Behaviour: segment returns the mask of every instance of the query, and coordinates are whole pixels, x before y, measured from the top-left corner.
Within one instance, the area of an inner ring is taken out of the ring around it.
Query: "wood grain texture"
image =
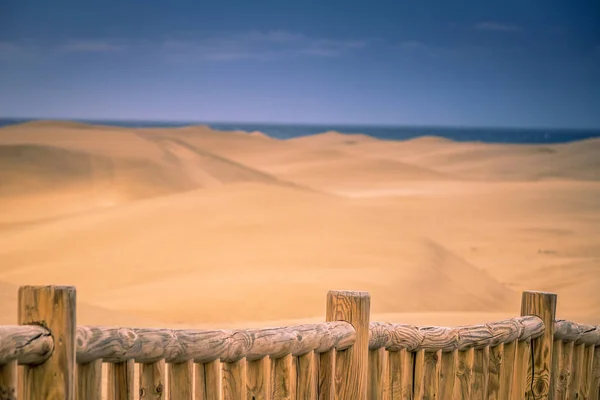
[[[592,374],[591,389],[591,394],[590,399],[595,400],[600,400],[600,347],[596,346],[594,351],[593,360]]]
[[[355,341],[352,346],[344,350],[336,351],[335,370],[335,391],[337,399],[348,399],[363,400],[367,398],[368,361],[369,341],[370,295],[366,292],[340,291],[329,291],[327,298],[326,321],[345,321],[351,324],[355,330]]]
[[[224,400],[241,400],[246,399],[247,395],[246,394],[246,360],[242,359],[234,362],[226,363],[222,363],[222,391]]]
[[[295,399],[296,391],[295,381],[296,377],[293,372],[295,369],[293,366],[293,355],[287,355],[287,356],[275,359],[271,359],[270,388],[270,398],[273,400],[290,400]]]
[[[247,361],[246,367],[247,385],[247,400],[265,400],[269,399],[269,390],[270,366],[271,362],[269,358],[266,357],[261,359],[252,361]]]
[[[455,379],[458,363],[458,350],[454,350],[456,351],[442,353],[441,364],[440,380],[439,389],[439,399],[452,399],[454,391]]]
[[[314,352],[312,352],[297,357],[296,366],[297,380],[296,400],[312,400],[317,399],[317,381],[316,356]]]
[[[572,383],[572,375],[573,373],[572,368],[573,364],[574,342],[564,343],[561,340],[560,343],[555,343],[555,348],[557,351],[558,362],[553,362],[553,369],[555,364],[557,369],[556,380],[554,384],[554,399],[563,399],[565,400],[569,398],[569,394]]]
[[[141,400],[160,400],[165,399],[166,386],[165,375],[165,360],[160,360],[156,362],[150,363],[140,364],[139,381],[139,396]]]
[[[84,364],[78,364],[77,367],[76,398],[79,400],[101,400],[102,396],[102,360],[97,360],[92,362]]]
[[[580,387],[581,398],[586,400],[591,397],[592,389],[591,390],[593,367],[593,361],[595,349],[595,346],[587,346],[585,350],[585,356],[584,361],[583,374]]]
[[[424,355],[423,390],[421,398],[425,400],[439,399],[439,390],[441,367],[441,349],[436,352],[425,352]],[[415,399],[419,398],[415,391]],[[417,373],[415,370],[415,376]]]
[[[475,400],[482,400],[487,398],[487,391],[489,376],[489,346],[482,349],[476,349],[474,353],[473,373],[471,399]]]
[[[413,392],[413,396],[414,400],[424,400],[425,384],[425,350],[420,350],[415,353],[414,360],[414,369]]]
[[[19,290],[19,301],[18,320],[20,325],[37,325],[42,326],[50,332],[54,340],[54,349],[51,355],[44,363],[36,365],[24,365],[22,371],[19,387],[19,397],[24,400],[35,399],[52,399],[71,400],[75,398],[75,340],[76,318],[76,293],[75,288],[66,286],[21,286]]]
[[[319,362],[318,365],[318,395],[319,400],[331,400],[335,398],[335,360],[336,358],[335,349],[318,355]]]
[[[114,363],[132,359],[140,363],[149,363],[164,359],[169,363],[180,363],[190,359],[203,363],[219,359],[224,362],[233,362],[241,359],[254,360],[268,356],[275,358],[289,354],[299,355],[314,351],[321,353],[333,348],[344,349],[350,347],[355,342],[355,331],[351,324],[344,322],[329,322],[286,327],[262,329],[238,330],[183,330],[140,328],[97,327],[82,326],[77,328],[77,362],[83,363],[102,358],[106,362]]]
[[[526,393],[526,398],[534,398],[538,400],[548,400],[550,393],[550,377],[552,362],[552,356],[557,296],[550,293],[526,291],[522,294],[521,313],[522,316],[529,315],[534,315],[539,317],[543,320],[545,327],[543,334],[539,337],[532,340],[531,345],[533,356],[533,364],[529,370],[528,382],[531,382]]]
[[[517,342],[517,353],[514,366],[513,377],[513,385],[510,396],[511,400],[521,400],[525,398],[527,387],[527,378],[529,374],[529,370],[531,363],[531,340]]]
[[[4,364],[0,364],[0,400],[16,400],[17,392],[17,360],[15,359]]]
[[[419,327],[407,325],[378,322],[371,322],[370,327],[369,349],[374,350],[383,347],[390,351],[395,351],[405,348],[411,351],[425,350],[434,352],[438,350],[446,351],[465,350],[472,347],[481,348],[488,346],[492,347],[502,343],[507,343],[517,340],[523,340],[541,336],[544,331],[544,324],[540,317],[534,316],[524,316],[485,324],[454,327]]]
[[[413,398],[413,378],[415,353],[403,349],[399,351],[390,351],[388,354],[388,385],[387,396],[389,400],[408,400]]]
[[[221,374],[221,364],[219,360],[217,360],[207,363],[199,363],[195,364],[195,400],[220,400],[222,397]]]
[[[189,360],[181,363],[169,364],[168,368],[169,396],[170,400],[193,400],[193,360]]]
[[[518,342],[514,341],[506,344],[504,344],[503,357],[499,380],[500,384],[498,399],[503,400],[509,400],[513,386],[513,381],[514,375],[513,371],[515,367],[515,362],[517,354],[517,348]]]
[[[581,389],[583,378],[584,373],[585,353],[585,344],[578,344],[580,345],[575,345],[573,350],[572,369],[571,382],[569,390],[569,399],[583,399]]]
[[[18,364],[40,364],[47,360],[51,355],[54,348],[54,341],[49,331],[42,326],[32,325],[7,325],[5,326],[0,326],[0,365],[5,364],[13,360],[18,360]]]
[[[458,352],[458,356],[454,390],[452,399],[456,400],[471,400],[472,383],[474,360],[474,349],[467,350]]]
[[[554,340],[561,340],[565,342],[575,342],[576,345],[583,344],[595,346],[600,346],[600,326],[580,324],[565,320],[559,320],[555,322]]]
[[[384,347],[375,350],[369,351],[368,372],[368,399],[379,400],[383,400],[385,395],[388,374],[387,371],[387,353]]]
[[[108,377],[107,394],[108,400],[133,400],[135,395],[134,392],[134,360],[128,360],[128,361],[116,364],[112,363],[108,365]]]
[[[504,351],[504,345],[502,343],[494,347],[490,348],[489,355],[489,373],[487,391],[487,399],[492,400],[498,400],[500,393],[500,375],[502,370]]]

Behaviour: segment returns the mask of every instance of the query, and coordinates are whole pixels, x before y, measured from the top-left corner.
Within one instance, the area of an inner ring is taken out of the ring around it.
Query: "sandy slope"
[[[127,129],[67,123],[37,122],[0,129],[0,323],[15,323],[15,289],[22,284],[75,284],[78,289],[80,323],[186,326],[242,326],[322,320],[326,291],[337,288],[371,291],[374,318],[417,323],[469,323],[517,315],[521,289],[551,290],[559,294],[559,316],[600,324],[600,165],[600,140],[549,146],[517,146],[458,143],[438,138],[424,138],[403,142],[384,142],[362,135],[346,135],[334,132],[281,142],[258,133],[216,132],[202,126],[171,129]]]

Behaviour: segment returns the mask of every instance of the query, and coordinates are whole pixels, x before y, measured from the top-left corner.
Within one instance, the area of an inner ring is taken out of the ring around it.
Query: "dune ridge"
[[[473,323],[518,314],[519,290],[551,290],[559,293],[559,317],[600,324],[600,251],[600,139],[552,145],[504,145],[457,142],[433,136],[401,141],[385,141],[364,135],[333,132],[280,141],[258,132],[216,131],[202,125],[177,128],[126,128],[53,121],[40,121],[0,128],[0,323],[15,323],[15,289],[22,284],[75,284],[79,291],[81,321],[94,324],[232,327],[323,319],[325,293],[330,289],[370,290],[374,315],[404,323]]]

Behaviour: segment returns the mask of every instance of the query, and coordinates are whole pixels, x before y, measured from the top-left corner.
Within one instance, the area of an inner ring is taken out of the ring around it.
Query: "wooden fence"
[[[330,291],[327,296],[326,322],[288,327],[250,330],[185,330],[76,326],[76,293],[73,287],[44,286],[40,287],[26,286],[19,289],[18,326],[0,326],[0,399],[64,399],[97,400],[105,393],[109,399],[196,399],[209,400],[345,399],[350,400],[377,399],[537,399],[600,399],[600,327],[555,320],[556,295],[539,292],[523,292],[521,317],[486,324],[451,328],[414,326],[370,321],[370,295],[363,292]],[[134,393],[135,362],[139,364],[137,383],[140,392]],[[103,363],[107,364],[107,383],[103,390]]]

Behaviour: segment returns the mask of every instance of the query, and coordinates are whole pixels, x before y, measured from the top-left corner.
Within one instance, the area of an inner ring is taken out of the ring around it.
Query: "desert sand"
[[[396,142],[334,132],[281,141],[257,132],[221,132],[205,127],[134,129],[48,121],[0,127],[0,324],[16,324],[16,297],[19,284],[56,284],[77,286],[79,324],[220,328],[274,325],[323,320],[328,289],[367,290],[372,295],[372,319],[405,323],[449,325],[482,322],[518,315],[521,290],[548,290],[559,295],[558,317],[588,323],[600,324],[600,139],[554,145],[505,145],[453,142],[436,136]]]

